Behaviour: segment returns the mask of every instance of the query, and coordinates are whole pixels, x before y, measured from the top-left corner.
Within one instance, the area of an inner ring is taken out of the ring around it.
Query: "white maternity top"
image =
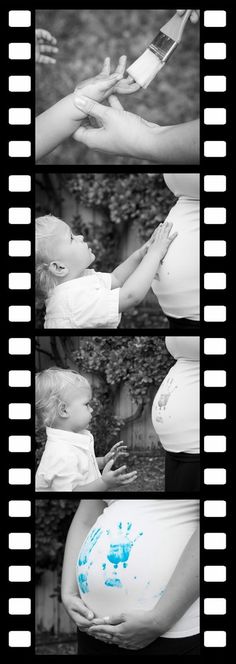
[[[160,439],[161,443],[166,450],[172,452],[176,452],[199,453],[200,442],[199,438],[200,416],[200,364],[199,360],[200,346],[200,338],[195,336],[183,337],[176,337],[166,337],[166,345],[171,355],[175,358],[176,362],[170,370],[158,390],[153,402],[152,411],[152,420],[154,428]]]
[[[123,611],[142,610],[151,610],[160,599],[186,545],[198,524],[199,500],[167,500],[163,499],[129,500],[111,500],[90,531],[79,552],[76,572],[80,594],[85,604],[99,616],[116,615]],[[199,633],[199,608],[197,599],[164,636],[169,638],[181,638]]]
[[[167,216],[167,220],[173,224],[171,233],[178,232],[178,235],[170,246],[157,275],[152,284],[152,289],[158,300],[165,314],[175,318],[185,318],[195,321],[199,321],[199,302],[200,280],[199,272],[200,254],[199,228],[200,224],[200,204],[199,195],[200,178],[199,174],[184,173],[164,175],[167,186],[179,199]]]

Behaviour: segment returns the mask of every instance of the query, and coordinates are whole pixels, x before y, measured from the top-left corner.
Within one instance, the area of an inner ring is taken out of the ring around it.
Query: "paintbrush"
[[[180,42],[182,37],[185,26],[191,14],[192,10],[186,10],[185,14],[182,16],[176,13],[161,29],[155,38],[145,51],[127,70],[128,74],[143,88],[146,89],[151,82],[169,59]]]

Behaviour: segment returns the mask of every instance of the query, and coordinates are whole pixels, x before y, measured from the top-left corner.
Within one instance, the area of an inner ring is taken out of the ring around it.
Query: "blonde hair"
[[[51,247],[50,240],[56,235],[58,219],[54,216],[49,214],[44,216],[36,218],[35,254],[36,252],[36,268],[35,283],[37,302],[37,306],[41,306],[57,284],[57,278],[50,272],[49,267],[51,260]]]
[[[90,385],[87,379],[75,371],[64,369],[57,367],[52,367],[36,374],[36,384],[35,388],[36,394],[36,427],[39,429],[48,426],[52,426],[58,413],[58,406],[65,401],[65,391],[68,385],[76,385],[83,390],[87,390],[91,391]]]

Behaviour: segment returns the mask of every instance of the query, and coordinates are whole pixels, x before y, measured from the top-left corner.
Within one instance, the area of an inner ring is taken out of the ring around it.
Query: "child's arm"
[[[76,565],[79,551],[89,531],[97,519],[103,512],[105,505],[102,500],[82,500],[75,514],[68,532],[65,548],[62,573],[61,595],[64,606],[69,615],[78,627],[85,627],[90,625],[90,620],[95,616],[85,605],[79,596],[79,592],[76,580]]]
[[[74,100],[79,89],[90,98],[101,102],[109,96],[115,85],[122,77],[124,72],[124,60],[120,59],[117,69],[113,74],[110,74],[110,59],[106,57],[102,70],[99,75],[83,82],[77,86],[75,92],[68,95],[41,114],[36,119],[36,160],[41,159],[74,133],[86,116],[84,113],[75,106]]]
[[[115,460],[114,455],[110,459],[106,464],[103,470],[101,478],[90,483],[85,485],[79,485],[74,488],[73,491],[80,492],[101,491],[105,491],[115,489],[122,485],[125,485],[131,483],[136,480],[137,476],[137,472],[135,471],[128,473],[125,472],[127,466],[124,465],[113,471],[112,466]]]
[[[138,266],[146,254],[150,246],[154,240],[156,236],[158,229],[157,227],[147,242],[134,252],[114,270],[111,274],[112,280],[111,285],[111,289],[121,287]]]
[[[155,238],[141,262],[124,284],[120,290],[119,299],[119,311],[123,312],[132,306],[136,306],[144,299],[150,288],[153,280],[162,260],[166,254],[170,245],[177,235],[177,232],[170,236],[169,234],[173,225],[165,221],[165,224],[160,224],[155,235]]]

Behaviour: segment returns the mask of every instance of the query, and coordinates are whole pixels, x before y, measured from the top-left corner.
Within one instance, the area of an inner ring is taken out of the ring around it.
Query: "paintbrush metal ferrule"
[[[164,63],[168,60],[171,55],[178,45],[178,42],[174,41],[168,37],[164,34],[160,32],[149,46],[148,48]]]

